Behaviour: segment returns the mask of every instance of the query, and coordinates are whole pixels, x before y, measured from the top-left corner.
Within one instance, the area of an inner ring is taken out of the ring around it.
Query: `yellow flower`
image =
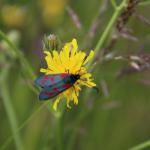
[[[5,24],[10,27],[18,27],[16,28],[23,26],[26,21],[27,13],[27,9],[26,11],[25,7],[20,7],[16,5],[7,5],[3,7],[2,6],[1,13],[2,19]]]
[[[76,39],[73,39],[72,42],[66,43],[62,50],[59,52],[58,52],[55,50],[51,53],[47,51],[43,51],[46,55],[45,59],[47,63],[47,68],[45,69],[41,68],[40,71],[41,72],[45,73],[46,75],[51,74],[58,74],[65,73],[74,74],[78,74],[80,75],[80,79],[79,79],[73,84],[75,85],[71,87],[58,95],[57,98],[54,103],[53,107],[56,111],[57,110],[57,106],[61,99],[62,100],[64,97],[67,101],[67,107],[71,108],[69,104],[71,100],[72,102],[73,100],[74,104],[78,104],[78,98],[80,89],[81,91],[81,86],[84,85],[91,88],[97,85],[94,83],[93,82],[92,75],[86,71],[88,70],[83,66],[86,65],[89,60],[93,57],[94,53],[92,50],[88,56],[87,57],[86,53],[79,50],[78,51],[78,47]]]
[[[47,24],[48,28],[50,26],[54,26],[61,22],[62,21],[64,12],[65,11],[65,7],[67,2],[67,0],[39,0],[39,6],[41,10],[42,14],[42,18],[46,26]]]

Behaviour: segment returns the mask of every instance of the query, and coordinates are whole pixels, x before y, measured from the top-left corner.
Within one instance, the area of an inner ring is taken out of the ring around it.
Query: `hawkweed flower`
[[[48,26],[54,26],[58,24],[62,20],[65,8],[67,1],[65,0],[39,0],[39,7],[41,11],[42,15],[43,22],[46,26],[50,27]]]
[[[12,5],[6,5],[2,7],[0,11],[2,20],[6,26],[7,25],[8,27],[12,27],[19,28],[23,26],[24,26],[25,23],[27,19],[27,10],[26,8],[22,6]]]
[[[53,105],[54,110],[57,110],[57,106],[59,102],[63,99],[66,99],[67,103],[67,107],[70,108],[70,102],[73,101],[73,103],[77,105],[78,103],[78,98],[80,89],[81,91],[81,86],[86,86],[90,88],[91,88],[97,85],[93,82],[93,79],[91,73],[88,73],[86,68],[85,66],[88,62],[93,57],[94,53],[92,50],[90,51],[89,55],[86,55],[86,53],[80,50],[78,50],[78,45],[76,39],[73,39],[72,42],[66,43],[60,52],[54,50],[50,52],[48,51],[44,51],[44,52],[46,55],[45,59],[47,64],[47,68],[41,68],[40,71],[46,75],[53,74],[60,74],[60,75],[65,73],[66,74],[77,74],[81,77],[74,83],[74,85],[57,95],[57,97]]]

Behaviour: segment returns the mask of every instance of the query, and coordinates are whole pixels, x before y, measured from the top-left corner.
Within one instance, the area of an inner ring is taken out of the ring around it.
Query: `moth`
[[[41,87],[42,89],[42,90],[39,95],[39,99],[42,100],[47,100],[56,96],[66,90],[73,86],[78,79],[80,79],[80,75],[78,74],[71,74],[67,73],[64,73],[60,74],[54,74],[46,75],[42,75],[35,80],[35,84]]]

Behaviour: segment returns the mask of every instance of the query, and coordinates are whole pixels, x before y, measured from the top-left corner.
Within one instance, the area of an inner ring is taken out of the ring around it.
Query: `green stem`
[[[148,147],[150,147],[150,140],[147,141],[138,145],[134,147],[129,149],[130,150],[142,150]]]
[[[55,112],[56,118],[56,136],[57,134],[56,138],[57,148],[59,150],[64,150],[64,139],[63,141],[64,137],[63,135],[64,133],[64,115],[66,107],[65,102],[62,106],[62,110],[59,112]]]
[[[18,133],[17,134],[17,129],[18,129],[16,116],[12,105],[11,103],[11,99],[9,94],[6,81],[7,81],[7,78],[6,78],[8,74],[8,70],[9,71],[7,67],[4,71],[3,69],[1,80],[1,94],[2,98],[5,108],[7,114],[11,127],[11,128],[13,135],[14,140],[16,145],[16,149],[19,150],[23,150],[23,145],[22,145],[20,137]]]
[[[80,113],[82,114],[80,115],[79,116],[74,124],[75,128],[74,126],[73,131],[70,137],[70,138],[69,142],[67,146],[67,150],[72,150],[73,149],[77,134],[78,134],[78,128],[79,130],[78,126],[80,125],[81,121],[83,121],[83,120],[89,113],[89,111],[84,110],[84,113]]]
[[[112,5],[114,8],[115,10],[117,7],[117,5],[115,0],[111,0]]]
[[[59,150],[63,150],[64,149],[63,146],[63,135],[62,130],[63,132],[62,127],[62,119],[63,119],[61,115],[59,118],[55,118],[57,119],[56,124],[57,128],[56,126],[56,132],[57,138],[56,136],[57,148]]]
[[[110,33],[119,15],[123,9],[126,5],[127,0],[123,0],[121,4],[116,8],[114,13],[111,18],[111,19],[106,27],[99,40],[95,48],[95,56],[97,56],[97,55],[101,49],[103,45],[106,40],[106,39]],[[88,63],[87,67],[91,66],[93,62],[92,61]]]
[[[32,68],[26,59],[21,51],[14,45],[2,31],[0,31],[0,37],[7,43],[10,48],[10,50],[12,50],[15,54],[24,68],[24,69],[27,73],[29,76],[30,77],[33,79],[37,78],[36,77],[32,69]]]

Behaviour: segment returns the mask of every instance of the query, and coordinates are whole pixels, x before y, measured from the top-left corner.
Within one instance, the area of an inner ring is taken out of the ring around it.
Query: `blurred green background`
[[[93,75],[96,83],[101,92],[87,91],[91,94],[89,98],[85,100],[85,87],[81,92],[78,106],[72,105],[72,109],[64,108],[60,105],[57,113],[51,109],[52,101],[44,103],[38,100],[38,96],[27,86],[33,82],[24,72],[18,60],[4,41],[0,40],[0,76],[4,75],[3,73],[7,66],[11,65],[7,79],[1,86],[0,105],[0,149],[13,150],[17,149],[15,141],[12,137],[12,133],[10,121],[6,108],[4,95],[7,97],[14,110],[19,130],[17,133],[25,150],[106,150],[126,150],[138,144],[150,139],[150,72],[148,68],[141,71],[135,71],[131,66],[128,61],[110,59],[110,60],[105,59],[94,68]],[[44,67],[45,65],[42,49],[42,41],[44,34],[48,35],[53,32],[61,39],[62,43],[68,42],[75,38],[78,40],[79,47],[87,52],[91,49],[94,49],[102,33],[110,20],[114,10],[109,0],[94,0],[90,1],[84,0],[36,0],[0,0],[0,30],[6,33],[12,42],[24,53],[25,57],[31,65],[37,76],[39,75],[39,68]],[[120,36],[108,55],[124,56],[125,55],[137,54],[141,51],[149,55],[150,47],[150,23],[144,21],[150,19],[150,12],[149,14],[150,5],[138,5],[135,9],[136,14],[142,15],[145,19],[139,19],[135,14],[131,17],[126,26],[132,29],[134,36],[138,39],[134,40],[129,37],[125,38]],[[90,32],[91,26],[96,18],[97,31]],[[112,32],[109,36],[102,48],[106,48],[112,39]],[[134,70],[132,73],[120,71],[127,67]],[[118,77],[119,71],[121,75]]]

